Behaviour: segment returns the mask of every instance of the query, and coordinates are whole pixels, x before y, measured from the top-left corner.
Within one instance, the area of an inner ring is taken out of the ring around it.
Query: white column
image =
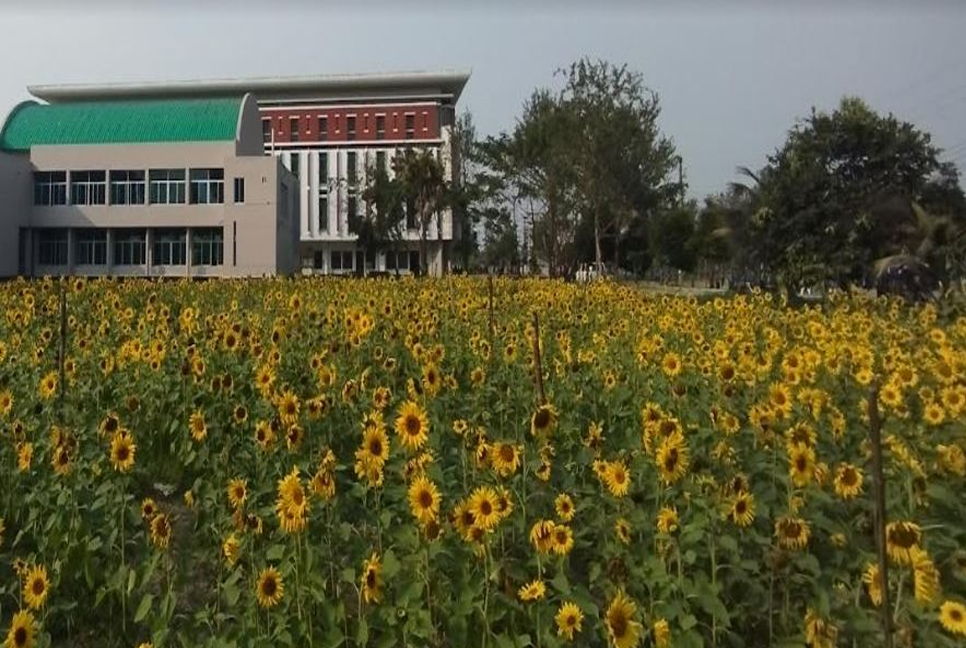
[[[306,157],[301,151],[295,151],[291,154],[298,159],[299,176],[297,178],[297,183],[299,198],[299,209],[302,228],[302,240],[310,238],[311,234],[311,227],[308,200],[308,185]]]
[[[319,217],[318,213],[319,209],[319,151],[309,151],[306,167],[308,177],[309,188],[308,197],[309,205],[307,211],[309,222],[309,228],[310,234],[313,239],[318,238],[319,234]]]

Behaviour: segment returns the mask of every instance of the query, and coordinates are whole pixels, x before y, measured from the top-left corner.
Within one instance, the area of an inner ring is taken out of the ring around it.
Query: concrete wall
[[[0,152],[0,277],[15,276],[18,272],[20,236],[20,228],[27,223],[32,196],[32,173],[29,162],[25,156]]]

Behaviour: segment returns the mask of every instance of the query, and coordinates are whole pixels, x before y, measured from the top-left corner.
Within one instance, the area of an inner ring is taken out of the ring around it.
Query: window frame
[[[127,232],[123,229],[115,229],[113,235],[113,243],[114,247],[112,265],[119,266],[144,266],[146,262],[147,243],[145,230],[134,230]]]
[[[48,207],[57,206],[66,206],[68,195],[68,175],[66,171],[35,171],[33,175],[34,189],[34,206]]]
[[[107,231],[103,229],[91,228],[75,229],[74,243],[75,251],[75,265],[84,266],[107,266]]]
[[[37,232],[37,265],[44,266],[67,266],[69,262],[69,231],[65,228],[40,228]]]
[[[224,203],[224,168],[191,168],[189,172],[189,202],[193,205],[211,205]]]
[[[299,142],[300,132],[299,134],[300,124],[300,117],[289,117],[289,142]]]
[[[185,205],[187,198],[187,175],[184,168],[166,168],[162,169],[148,169],[148,200],[150,205]],[[158,200],[163,195],[164,199]]]
[[[376,140],[384,140],[386,135],[386,124],[385,115],[376,115]]]
[[[193,228],[191,232],[191,254],[192,266],[201,266],[216,267],[224,265],[224,229],[217,227],[210,228]]]
[[[70,194],[70,205],[75,206],[98,206],[107,204],[107,173],[103,170],[79,170],[70,172],[69,182]]]
[[[245,177],[235,177],[233,180],[233,200],[234,204],[245,204]]]
[[[144,170],[109,170],[108,179],[111,206],[135,206],[144,205],[147,197],[147,178]]]
[[[152,244],[153,264],[159,266],[187,266],[187,231],[180,228],[160,228],[155,230]]]

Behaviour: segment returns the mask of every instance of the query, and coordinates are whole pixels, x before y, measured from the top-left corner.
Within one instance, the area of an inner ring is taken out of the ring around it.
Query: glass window
[[[405,135],[406,139],[414,139],[415,135],[415,114],[407,114],[405,117]]]
[[[67,205],[67,175],[65,171],[56,171],[52,172],[34,172],[34,205],[39,206]]]
[[[190,186],[190,204],[220,204],[224,202],[224,169],[191,169],[189,174]]]
[[[347,140],[351,141],[355,140],[356,136],[356,116],[347,116]]]
[[[318,130],[319,132],[318,141],[327,141],[328,130],[327,125],[327,116],[320,116],[318,119]]]
[[[72,171],[70,175],[71,197],[71,205],[106,205],[106,171]]]
[[[420,272],[420,255],[419,251],[411,251],[408,253],[409,259],[409,270],[414,273]]]
[[[153,255],[153,264],[158,265],[172,265],[177,266],[186,265],[186,231],[182,229],[158,229],[154,232]]]
[[[110,200],[112,205],[143,205],[145,201],[145,171],[117,171],[111,170],[110,175]]]
[[[192,265],[218,266],[223,265],[223,228],[199,228],[192,230]]]
[[[354,255],[352,251],[342,251],[336,250],[331,252],[331,269],[334,271],[349,271],[353,270],[353,263]]]
[[[376,139],[381,140],[385,139],[385,115],[376,115]]]
[[[415,203],[411,198],[406,198],[405,204],[406,228],[409,230],[413,230],[417,229],[417,217]]]
[[[149,173],[149,199],[151,204],[184,204],[186,187],[185,169],[151,169]]]
[[[386,151],[377,151],[376,156],[376,167],[377,171],[382,172],[386,172]]]
[[[323,194],[320,190],[319,200],[317,228],[319,232],[326,232],[328,227],[328,214],[329,202],[327,192]]]
[[[292,152],[290,160],[290,170],[296,177],[300,177],[300,154],[297,152]]]
[[[347,216],[351,223],[357,215],[358,206],[357,204],[358,200],[356,195],[350,194],[347,199]]]
[[[290,119],[290,142],[299,142],[299,120],[296,116]]]
[[[76,263],[79,265],[106,265],[107,261],[107,235],[106,230],[92,229],[80,229],[75,232],[75,247]]]
[[[245,178],[234,178],[234,201],[236,204],[245,203]]]
[[[144,230],[115,230],[113,238],[114,244],[114,254],[113,263],[116,265],[144,265],[146,248],[145,235]]]
[[[357,181],[357,153],[353,151],[347,152],[347,166],[346,170],[347,180],[350,185],[354,185]]]
[[[50,266],[65,266],[68,262],[68,232],[66,229],[59,228],[55,229],[38,229],[38,264]]]
[[[270,119],[262,119],[262,134],[264,143],[270,143],[272,140],[272,125]]]

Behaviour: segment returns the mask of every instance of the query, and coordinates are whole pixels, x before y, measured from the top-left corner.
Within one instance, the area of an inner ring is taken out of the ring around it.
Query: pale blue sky
[[[932,132],[936,142],[966,167],[966,2],[799,2],[795,1],[641,2],[408,2],[350,3],[266,2],[272,9],[221,0],[157,4],[130,2],[57,2],[16,0],[0,9],[4,35],[0,42],[0,115],[26,96],[27,84],[178,79],[470,67],[473,73],[462,100],[484,134],[512,127],[523,101],[537,85],[554,84],[554,70],[586,54],[632,65],[660,95],[663,107],[661,125],[683,154],[691,194],[697,197],[719,190],[734,178],[735,165],[760,166],[796,119],[812,107],[833,107],[844,93],[859,94],[880,111],[892,111]]]

